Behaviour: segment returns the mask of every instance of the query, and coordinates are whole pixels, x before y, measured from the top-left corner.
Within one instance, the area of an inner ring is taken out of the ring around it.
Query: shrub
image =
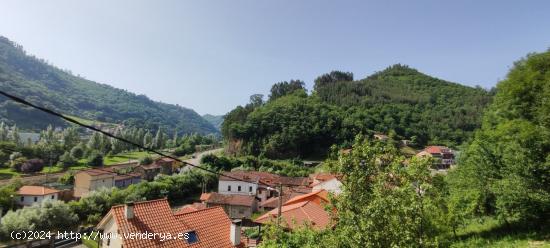
[[[84,152],[83,148],[79,146],[76,146],[72,148],[70,152],[71,157],[73,157],[75,159],[80,159],[84,156]]]
[[[20,172],[29,173],[41,171],[44,167],[44,163],[43,160],[39,159],[30,159],[23,163],[20,168]]]
[[[100,167],[104,165],[103,156],[100,154],[96,152],[92,152],[92,154],[88,157],[87,164],[88,165],[94,167]]]
[[[140,165],[148,165],[153,163],[153,159],[149,156],[148,156],[141,158],[139,162]]]
[[[77,162],[70,154],[69,152],[65,152],[59,159],[59,160],[58,164],[62,166],[63,168],[67,168],[71,166],[76,164]]]

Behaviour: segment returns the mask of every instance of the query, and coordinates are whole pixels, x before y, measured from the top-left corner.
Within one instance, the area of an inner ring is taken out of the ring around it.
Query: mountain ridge
[[[152,100],[144,95],[138,95],[128,91],[73,75],[69,72],[58,68],[44,61],[26,53],[21,46],[0,35],[0,89],[23,98],[33,103],[70,115],[78,116],[87,119],[140,127],[152,130],[162,128],[166,133],[170,134],[176,131],[180,133],[198,133],[203,134],[218,133],[217,129],[198,114],[194,110],[180,106]],[[0,120],[18,124],[22,129],[35,130],[43,129],[50,124],[57,126],[67,126],[64,122],[40,112],[27,108],[0,97]]]

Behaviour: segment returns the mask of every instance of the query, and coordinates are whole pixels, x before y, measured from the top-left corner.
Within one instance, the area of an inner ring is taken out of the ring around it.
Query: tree
[[[139,160],[139,164],[142,165],[148,165],[153,163],[153,161],[152,157],[148,156],[146,156],[144,157]]]
[[[7,125],[3,122],[1,122],[0,125],[0,141],[8,141],[8,135],[9,133]]]
[[[254,94],[250,96],[249,101],[249,105],[254,108],[257,107],[258,107],[264,104],[263,95],[264,94]]]
[[[89,140],[88,139],[87,148],[90,150],[100,151],[101,149],[101,145],[102,139],[100,133],[96,132],[94,132]]]
[[[456,210],[457,219],[462,216],[468,217],[487,214],[495,214],[505,222],[520,221],[536,226],[541,226],[550,219],[550,83],[550,51],[539,54],[531,54],[516,63],[508,74],[506,79],[498,83],[494,100],[485,113],[482,128],[476,134],[474,139],[462,154],[456,171],[449,175],[450,193],[453,200],[451,207]]]
[[[71,157],[72,157],[77,160],[82,158],[84,155],[84,148],[83,150],[82,146],[78,145],[78,146],[73,147],[70,152]]]
[[[305,92],[305,85],[303,81],[299,80],[290,80],[290,82],[286,81],[280,82],[273,85],[270,92],[269,100],[271,101],[283,96],[290,94],[298,90],[304,90]],[[259,100],[255,99],[253,99],[257,102]],[[253,100],[251,96],[251,103],[252,101]]]
[[[160,127],[157,131],[157,132],[154,139],[153,140],[153,147],[156,149],[160,149],[164,148],[165,144],[165,142],[164,133],[163,133],[161,128]]]
[[[148,131],[147,132],[144,136],[143,141],[143,146],[147,147],[148,148],[152,148],[153,144],[153,138],[152,134]]]
[[[21,145],[22,143],[19,135],[19,131],[16,125],[14,125],[10,133],[10,139],[17,145]]]
[[[18,156],[12,156],[14,155],[13,153],[11,157],[10,155],[10,166],[14,171],[21,172],[22,170],[22,166],[27,162],[27,158],[26,157]]]
[[[95,151],[91,153],[91,154],[88,158],[87,163],[89,166],[96,167],[100,167],[104,165],[103,157],[104,156],[96,151]]]
[[[67,150],[75,146],[81,141],[79,136],[78,131],[76,127],[69,127],[64,130],[62,134],[63,144],[64,148]]]
[[[71,166],[76,165],[77,161],[73,158],[69,152],[65,152],[59,159],[59,162],[58,162],[63,168],[67,168]]]
[[[314,88],[317,92],[318,88],[319,88],[331,83],[343,81],[353,81],[353,73],[349,72],[333,71],[332,72],[325,74],[322,75],[318,77],[314,80],[315,83]]]
[[[20,166],[20,168],[19,172],[30,173],[38,172],[42,170],[44,167],[44,161],[40,159],[30,159],[26,161]]]

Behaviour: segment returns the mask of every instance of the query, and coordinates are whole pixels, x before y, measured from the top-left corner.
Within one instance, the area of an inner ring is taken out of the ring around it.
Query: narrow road
[[[195,158],[191,158],[183,161],[195,165],[200,166],[200,161],[202,157],[206,155],[215,153],[223,151],[223,148],[219,148],[217,149],[209,150],[193,154],[195,155]],[[193,166],[188,165],[182,168],[181,167],[180,173],[193,169]]]

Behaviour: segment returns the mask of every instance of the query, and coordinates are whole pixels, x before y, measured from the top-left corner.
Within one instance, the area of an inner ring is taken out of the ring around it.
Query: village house
[[[80,171],[75,174],[74,189],[74,196],[78,198],[88,195],[91,192],[97,190],[101,188],[107,188],[116,187],[123,188],[128,186],[132,184],[138,184],[141,180],[141,175],[138,173],[117,173],[111,169],[105,168],[95,168],[97,169],[92,169]]]
[[[16,200],[17,204],[21,206],[30,206],[34,204],[40,204],[46,200],[58,200],[59,195],[59,191],[55,189],[49,188],[42,186],[31,186],[25,185],[20,188],[16,193],[18,198]]]
[[[454,151],[447,147],[443,146],[429,146],[420,152],[415,155],[418,157],[428,157],[433,158],[433,166],[437,169],[448,169],[455,163],[455,158]]]
[[[137,173],[141,174],[143,180],[149,181],[153,181],[155,177],[159,174],[162,174],[169,175],[173,174],[175,170],[174,166],[175,160],[174,160],[170,158],[161,158],[157,159],[152,163],[148,165],[140,165],[133,170]]]
[[[308,179],[304,177],[286,177],[266,172],[252,171],[233,171],[231,172],[226,172],[219,178],[218,189],[218,193],[228,195],[247,195],[256,196],[259,200],[262,203],[276,194],[276,190],[273,189],[280,184],[287,186],[308,186]]]
[[[330,214],[326,211],[324,206],[329,203],[328,192],[324,190],[319,191],[315,191],[311,193],[297,196],[292,198],[284,203],[281,210],[281,218],[286,229],[292,230],[308,225],[317,230],[327,228],[331,223]],[[276,220],[278,216],[278,207],[272,210],[259,217],[254,221],[257,223],[264,224]]]
[[[241,240],[241,230],[238,222],[232,222],[221,207],[207,208],[191,212],[173,212],[166,199],[155,200],[133,203],[128,203],[124,205],[113,206],[96,227],[105,235],[117,238],[105,238],[101,240],[101,247],[126,248],[164,247],[169,248],[174,247],[189,247],[210,248],[214,247],[227,248],[242,247]],[[173,237],[182,237],[162,240],[161,236],[141,236],[137,238],[129,238],[131,234],[148,234],[147,233],[169,235]]]
[[[385,141],[389,139],[389,136],[388,136],[384,134],[374,134],[373,136],[376,140]]]
[[[220,194],[215,192],[209,193],[203,193],[200,198],[201,202],[207,206],[205,207],[213,207],[217,206],[222,207],[228,216],[233,219],[244,219],[242,218],[250,219],[252,215],[257,209],[257,202],[256,198],[252,195],[239,195],[235,194],[229,195]]]
[[[339,177],[335,175],[328,173],[318,173],[310,175],[310,182],[311,180],[310,186],[312,189],[312,191],[326,190],[328,192],[332,193],[336,195],[340,194],[342,190],[341,191],[342,184]]]

